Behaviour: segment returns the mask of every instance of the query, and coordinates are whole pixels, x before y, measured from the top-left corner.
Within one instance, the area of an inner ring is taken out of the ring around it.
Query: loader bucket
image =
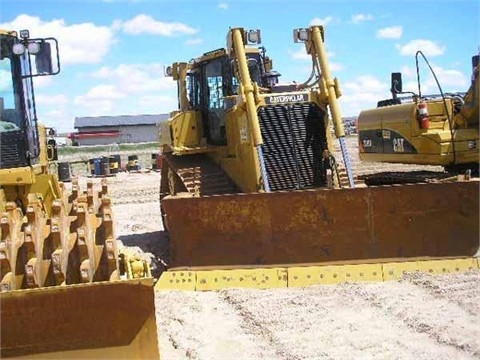
[[[170,238],[172,255],[171,269],[198,267],[237,268],[243,266],[254,267],[287,264],[323,263],[334,262],[348,264],[360,261],[365,263],[388,259],[398,261],[416,258],[472,257],[479,250],[479,181],[367,187],[334,190],[330,189],[214,196],[197,198],[163,198],[162,205]]]
[[[1,294],[1,357],[17,357],[35,359],[159,359],[158,340],[155,318],[153,279],[145,278],[138,280],[126,280],[51,287],[27,290],[17,290]]]

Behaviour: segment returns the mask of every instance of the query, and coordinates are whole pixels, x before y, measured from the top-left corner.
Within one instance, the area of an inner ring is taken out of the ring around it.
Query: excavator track
[[[358,179],[363,180],[367,186],[372,186],[402,184],[427,183],[435,182],[456,181],[459,177],[454,174],[446,172],[430,171],[425,171],[421,170],[419,171],[395,172],[390,171],[358,176]]]

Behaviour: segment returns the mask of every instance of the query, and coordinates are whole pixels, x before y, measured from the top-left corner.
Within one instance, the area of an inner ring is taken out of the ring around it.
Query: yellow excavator
[[[437,81],[440,95],[422,95],[419,76],[417,77],[418,83],[418,93],[408,93],[402,92],[402,80],[401,73],[392,73],[391,80],[392,99],[378,101],[377,108],[362,111],[359,116],[357,125],[360,154],[360,160],[368,161],[443,166],[448,173],[463,173],[467,171],[474,175],[478,176],[480,155],[479,140],[479,112],[480,102],[479,55],[472,56],[472,78],[471,85],[466,93],[444,94],[432,68],[421,51],[416,53],[417,74],[419,74],[418,60],[420,56],[424,58],[434,77]]]
[[[312,75],[303,82],[283,82],[261,43],[261,31],[233,28],[228,31],[226,47],[208,52],[188,62],[177,62],[166,68],[165,73],[177,82],[179,107],[169,118],[171,142],[163,145],[160,191],[160,205],[164,227],[169,236],[170,254],[168,265],[156,285],[157,289],[211,290],[227,287],[252,287],[263,288],[300,286],[344,281],[397,279],[406,270],[425,270],[435,272],[446,272],[478,267],[478,259],[474,257],[479,248],[479,183],[474,180],[454,180],[422,184],[391,186],[365,186],[354,175],[347,150],[338,99],[341,95],[339,83],[330,73],[325,47],[325,32],[322,26],[294,29],[294,42],[303,43],[312,60]],[[342,159],[333,157],[336,138]]]
[[[34,77],[54,75],[60,71],[58,44],[55,38],[30,38],[27,29],[19,32],[0,30],[0,288],[0,358],[8,358],[123,359],[132,358],[159,359],[159,354],[154,305],[153,280],[146,262],[126,251],[119,252],[114,230],[114,219],[106,181],[97,192],[90,181],[82,192],[77,179],[73,181],[71,191],[67,191],[65,185],[58,181],[56,144],[51,130],[37,122],[33,81]]]

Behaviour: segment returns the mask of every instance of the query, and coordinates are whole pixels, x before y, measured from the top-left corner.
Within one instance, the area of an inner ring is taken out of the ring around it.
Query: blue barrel
[[[100,158],[96,158],[95,160],[94,158],[94,175],[96,176],[100,176],[101,174],[101,168],[102,163]]]

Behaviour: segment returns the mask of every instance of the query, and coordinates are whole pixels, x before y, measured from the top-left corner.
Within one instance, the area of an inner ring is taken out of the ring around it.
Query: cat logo
[[[372,147],[372,140],[370,139],[366,139],[364,140],[363,141],[363,147],[368,148]]]

